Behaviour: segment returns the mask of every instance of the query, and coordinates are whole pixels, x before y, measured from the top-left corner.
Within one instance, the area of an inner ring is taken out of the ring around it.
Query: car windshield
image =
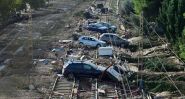
[[[98,39],[94,37],[95,38],[91,38],[95,41],[98,41]]]
[[[110,24],[108,23],[101,22],[98,24],[101,24],[105,26],[110,26]]]
[[[102,27],[103,25],[98,23],[94,24],[99,27]]]
[[[94,64],[92,63],[91,63],[86,63],[90,65],[95,69],[98,67]]]

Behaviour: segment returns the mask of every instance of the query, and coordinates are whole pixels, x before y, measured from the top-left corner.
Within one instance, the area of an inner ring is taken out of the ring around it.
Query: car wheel
[[[99,44],[96,45],[97,49],[98,48],[102,46]]]
[[[121,44],[120,47],[123,48],[126,46],[123,44]]]
[[[80,46],[84,46],[84,45],[81,41],[79,44]]]
[[[98,31],[102,34],[105,33],[105,30],[100,30]]]
[[[73,80],[75,78],[74,75],[75,74],[69,73],[67,78],[69,79],[67,80]]]

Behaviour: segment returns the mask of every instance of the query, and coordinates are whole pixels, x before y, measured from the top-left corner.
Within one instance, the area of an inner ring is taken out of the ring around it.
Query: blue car
[[[110,24],[110,23],[103,22],[99,22],[97,23],[93,23],[86,26],[85,27],[87,30],[94,31],[101,33],[114,32],[112,33],[116,32],[117,29],[116,26]]]
[[[116,32],[117,28],[116,26],[109,24],[111,23],[104,22],[100,22],[97,24],[100,24],[107,27],[109,30],[109,32],[113,32],[112,33]]]

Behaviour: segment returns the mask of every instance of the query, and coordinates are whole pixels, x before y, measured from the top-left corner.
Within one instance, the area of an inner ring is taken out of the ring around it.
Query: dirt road
[[[31,25],[28,26],[28,21],[26,20],[22,21],[18,23],[12,24],[0,31],[0,67],[2,63],[3,64],[7,65],[0,73],[0,99],[32,99],[45,98],[49,88],[50,84],[54,80],[49,74],[49,66],[45,65],[39,65],[30,71],[29,62],[33,61],[29,58],[28,53],[25,49],[29,44],[29,33],[32,33],[33,41],[33,51],[39,53],[38,50],[42,49],[43,52],[46,51],[48,46],[49,46],[48,42],[55,40],[57,41],[60,39],[66,39],[71,36],[74,29],[69,29],[71,28],[66,29],[65,27],[66,23],[72,23],[77,19],[72,16],[77,12],[83,10],[87,7],[90,1],[84,2],[83,0],[53,0],[48,8],[42,8],[35,12],[42,13],[41,16],[34,17],[32,20]],[[34,85],[33,91],[29,91],[30,83],[31,81],[31,85]]]

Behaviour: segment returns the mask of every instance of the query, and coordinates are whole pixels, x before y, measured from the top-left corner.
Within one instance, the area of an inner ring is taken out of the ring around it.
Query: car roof
[[[69,64],[76,63],[82,63],[93,64],[89,61],[81,60],[69,60],[68,62]]]
[[[92,36],[81,36],[80,38],[86,37],[91,38],[98,40],[96,37]]]
[[[107,35],[112,35],[119,36],[117,34],[113,33],[104,33],[100,36]]]
[[[89,64],[94,67],[97,68],[99,66],[97,66],[90,61],[88,59],[87,61],[81,60],[70,60],[70,62],[69,60],[67,64],[70,65],[68,64],[78,63],[82,63]]]
[[[106,23],[109,24],[107,22],[97,22],[100,23]]]

